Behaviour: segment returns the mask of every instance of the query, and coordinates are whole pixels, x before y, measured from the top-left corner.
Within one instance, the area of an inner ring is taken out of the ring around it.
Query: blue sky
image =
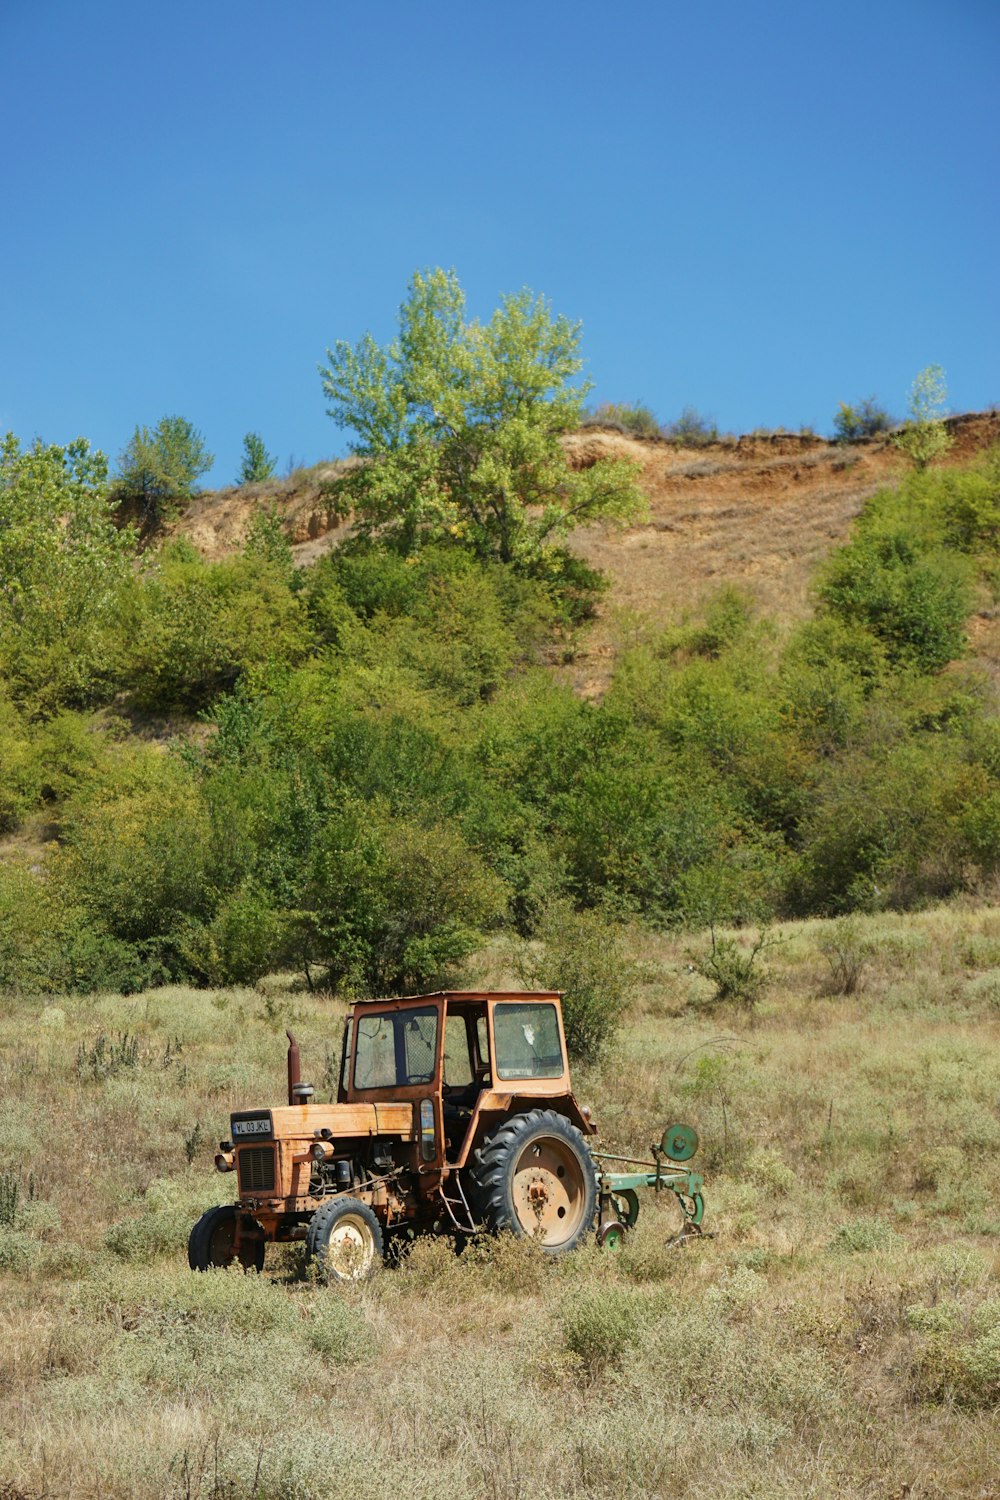
[[[135,426],[174,412],[193,420],[218,458],[209,482],[232,481],[244,432],[258,429],[284,468],[345,451],[346,440],[327,417],[316,367],[334,338],[389,337],[412,270],[437,264],[456,268],[474,312],[487,317],[501,293],[529,285],[581,323],[594,399],[644,400],[666,421],[690,403],[730,430],[807,423],[828,432],[837,402],[873,392],[900,415],[913,374],[932,361],[944,366],[956,411],[1000,403],[1000,4],[995,0],[845,0],[837,5],[739,0],[702,4],[415,0],[136,4],[134,0],[0,0],[5,211],[0,226],[0,428],[61,442],[83,432],[115,458]]]

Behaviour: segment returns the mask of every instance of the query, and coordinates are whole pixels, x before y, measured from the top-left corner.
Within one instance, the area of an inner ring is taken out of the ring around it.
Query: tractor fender
[[[584,1113],[572,1092],[544,1097],[534,1094],[501,1094],[485,1089],[477,1101],[470,1129],[467,1131],[459,1159],[453,1164],[459,1169],[465,1166],[473,1152],[479,1148],[487,1135],[492,1134],[499,1122],[509,1116],[543,1108],[553,1111],[563,1116],[586,1136],[596,1132],[596,1126]]]

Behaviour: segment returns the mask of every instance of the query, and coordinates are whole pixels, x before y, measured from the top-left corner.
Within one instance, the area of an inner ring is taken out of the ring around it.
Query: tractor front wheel
[[[228,1204],[210,1209],[196,1222],[191,1231],[188,1244],[188,1258],[191,1270],[204,1271],[214,1267],[225,1267],[237,1260],[236,1245],[237,1212],[234,1205]],[[244,1229],[240,1237],[239,1261],[245,1270],[263,1271],[266,1243],[263,1235],[255,1225],[248,1231]]]
[[[505,1121],[483,1145],[471,1170],[473,1196],[489,1230],[538,1239],[544,1252],[558,1255],[578,1247],[594,1223],[597,1192],[597,1171],[585,1139],[577,1127],[555,1111],[535,1109]]]
[[[320,1279],[326,1282],[359,1281],[371,1276],[383,1261],[383,1238],[380,1225],[371,1208],[357,1199],[346,1197],[329,1200],[318,1208],[309,1223],[306,1242],[309,1258],[315,1261]]]

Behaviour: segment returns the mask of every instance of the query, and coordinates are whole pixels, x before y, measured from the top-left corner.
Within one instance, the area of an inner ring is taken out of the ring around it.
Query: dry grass
[[[648,1202],[635,1234],[616,1258],[589,1247],[557,1265],[510,1241],[454,1255],[446,1242],[423,1241],[402,1266],[351,1292],[320,1290],[278,1255],[262,1278],[187,1272],[183,1239],[196,1212],[227,1194],[209,1159],[233,1109],[281,1094],[284,1024],[299,1030],[307,1073],[320,1085],[341,1012],[335,1002],[281,992],[163,990],[139,997],[4,1002],[0,1066],[0,1172],[20,1190],[0,1197],[0,1496],[122,1500],[446,1496],[509,1500],[543,1497],[863,1497],[996,1496],[995,1410],[1000,1394],[1000,1201],[1000,910],[986,907],[859,919],[853,935],[867,955],[855,994],[837,994],[820,922],[789,924],[768,959],[774,977],[755,1015],[706,1008],[711,992],[684,957],[692,938],[642,940],[645,981],[616,1055],[576,1079],[609,1149],[642,1150],[670,1117],[692,1120],[702,1132],[712,1237],[680,1253],[663,1248],[674,1222],[668,1204]],[[203,1137],[187,1163],[195,1123]]]

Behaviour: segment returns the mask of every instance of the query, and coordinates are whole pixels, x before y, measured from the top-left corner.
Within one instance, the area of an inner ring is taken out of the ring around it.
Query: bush
[[[604,402],[587,414],[584,425],[600,425],[619,426],[631,435],[640,438],[655,438],[660,436],[660,427],[656,417],[649,407],[637,401],[633,403]]]
[[[65,823],[66,847],[54,865],[55,875],[72,904],[88,912],[94,931],[130,943],[166,938],[189,917],[208,915],[211,844],[207,811],[192,776],[184,767],[153,752],[122,769],[119,782],[104,785],[100,796],[72,807]]]
[[[309,1316],[308,1343],[329,1363],[337,1365],[350,1365],[360,1363],[372,1353],[372,1339],[362,1313],[355,1307],[335,1297],[325,1296],[311,1309]]]
[[[562,1334],[566,1349],[579,1360],[588,1375],[593,1376],[621,1365],[625,1358],[640,1342],[650,1311],[647,1299],[640,1293],[629,1288],[611,1285],[589,1289],[576,1289],[566,1296],[560,1311]]]
[[[719,435],[717,426],[713,419],[703,416],[692,405],[682,409],[680,416],[663,428],[663,435],[681,446],[698,447],[717,442]]]
[[[961,654],[966,644],[964,625],[973,603],[971,570],[964,560],[942,549],[928,550],[913,529],[901,526],[880,534],[864,530],[833,557],[821,581],[820,596],[825,605],[846,623],[864,625],[883,642],[891,662],[926,672],[937,670]]]
[[[188,974],[211,987],[254,983],[277,964],[282,952],[287,919],[274,909],[270,898],[251,886],[244,886],[223,898],[209,921],[194,922],[177,936],[178,948]]]
[[[597,912],[577,912],[565,901],[552,901],[535,927],[537,943],[520,948],[515,962],[519,979],[527,988],[563,990],[562,1015],[570,1057],[593,1062],[605,1051],[619,1029],[638,976],[638,968],[630,958],[623,932]]]
[[[836,440],[843,442],[852,442],[889,431],[894,424],[891,418],[875,396],[871,395],[862,399],[852,406],[841,401],[834,419],[834,429]]]
[[[708,951],[689,950],[687,955],[695,971],[714,985],[713,1004],[731,1000],[751,1011],[759,1001],[771,978],[760,957],[779,941],[764,926],[748,948],[735,937],[717,935],[714,925],[710,930],[710,946]]]
[[[899,1237],[892,1227],[883,1220],[873,1217],[861,1217],[846,1222],[837,1229],[830,1243],[830,1249],[855,1253],[870,1253],[877,1250],[890,1249],[899,1242]]]
[[[820,935],[818,946],[820,951],[829,964],[831,972],[831,985],[834,993],[842,995],[853,995],[861,986],[865,969],[876,950],[874,943],[863,936],[861,927],[856,918],[846,915],[838,919]]]
[[[123,595],[130,578],[135,535],[129,528],[116,529],[107,491],[107,464],[104,455],[80,438],[64,447],[37,442],[25,452],[11,433],[0,445],[0,629],[0,674],[9,680],[11,696],[36,714],[50,714],[62,705],[86,705],[104,700],[112,688],[116,657],[116,628]]]
[[[237,557],[213,564],[203,561],[189,544],[181,542],[165,548],[151,571],[134,588],[126,626],[129,642],[123,671],[138,706],[157,711],[199,708],[234,686],[246,671],[270,662],[289,663],[303,658],[312,641],[303,605],[291,588],[289,576],[282,566],[256,556]]]
[[[385,806],[346,801],[317,837],[296,916],[297,949],[303,961],[327,965],[330,984],[363,994],[395,994],[443,985],[481,941],[482,929],[500,919],[506,907],[506,891],[453,825],[421,823],[387,815]]]

